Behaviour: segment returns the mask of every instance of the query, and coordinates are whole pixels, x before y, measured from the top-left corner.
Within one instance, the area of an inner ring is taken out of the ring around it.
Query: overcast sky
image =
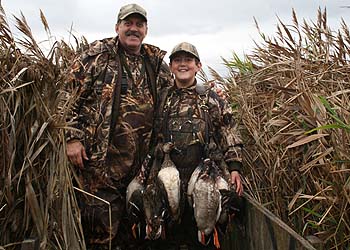
[[[317,20],[317,11],[319,7],[327,9],[328,24],[332,30],[338,30],[342,17],[350,26],[350,0],[232,0],[218,0],[214,1],[202,0],[141,0],[135,1],[97,0],[0,0],[5,11],[9,22],[13,23],[12,15],[19,16],[22,11],[38,41],[42,41],[47,37],[40,20],[40,9],[44,12],[52,33],[58,40],[63,39],[68,41],[70,28],[73,27],[73,34],[79,37],[85,36],[89,42],[107,37],[115,36],[114,25],[116,21],[116,16],[121,6],[128,3],[137,3],[145,8],[148,13],[148,35],[144,42],[153,44],[169,52],[178,42],[187,41],[197,46],[205,71],[209,65],[221,74],[225,75],[226,71],[222,63],[221,56],[229,60],[232,56],[232,52],[242,55],[249,54],[254,45],[253,41],[260,41],[254,22],[254,17],[256,18],[262,31],[266,34],[272,36],[276,33],[277,16],[286,24],[292,24],[292,7],[296,12],[299,20],[305,19],[310,22]],[[19,34],[14,29],[14,34]],[[168,54],[165,60],[168,61]]]

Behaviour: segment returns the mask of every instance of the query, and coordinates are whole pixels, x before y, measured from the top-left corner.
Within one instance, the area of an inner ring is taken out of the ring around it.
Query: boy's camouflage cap
[[[174,47],[169,57],[171,60],[175,54],[182,51],[189,53],[195,57],[200,61],[200,58],[197,50],[195,46],[191,44],[186,42],[181,42],[183,43],[180,43]]]
[[[147,22],[147,13],[145,9],[144,9],[140,6],[136,4],[127,4],[129,5],[122,6],[120,9],[118,16],[118,21],[121,20],[125,19],[128,16],[132,14],[138,14],[144,17]]]

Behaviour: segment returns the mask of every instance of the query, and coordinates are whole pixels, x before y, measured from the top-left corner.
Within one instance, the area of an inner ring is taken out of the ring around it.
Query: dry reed
[[[269,38],[259,30],[262,40],[261,44],[257,43],[252,53],[242,60],[235,57],[231,60],[224,60],[231,76],[225,79],[228,84],[233,102],[239,107],[237,111],[242,121],[245,141],[245,163],[246,187],[253,196],[298,232],[321,249],[349,249],[350,245],[350,92],[350,38],[348,26],[342,20],[342,28],[334,33],[327,25],[326,11],[319,10],[316,23],[309,24],[305,21],[300,25],[293,9],[293,25],[286,25],[279,20],[276,36]]]
[[[75,52],[73,48],[62,42],[54,41],[50,52],[44,53],[36,41],[23,15],[19,18],[15,17],[16,27],[21,33],[20,38],[15,38],[10,29],[4,11],[0,4],[0,107],[1,111],[0,150],[1,155],[0,168],[0,239],[1,249],[19,249],[22,240],[33,237],[37,238],[40,244],[40,249],[85,249],[81,226],[79,222],[80,218],[79,210],[76,202],[71,178],[72,174],[65,155],[64,132],[66,125],[66,114],[70,103],[64,98],[67,93],[63,90],[65,74]],[[50,36],[49,28],[44,15],[41,12],[41,19],[46,31]]]

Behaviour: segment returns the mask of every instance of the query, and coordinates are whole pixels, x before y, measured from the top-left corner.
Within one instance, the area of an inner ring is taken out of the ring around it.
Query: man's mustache
[[[138,37],[139,39],[140,37],[141,36],[139,32],[135,31],[129,31],[125,33],[127,37],[128,36],[132,36],[131,35]]]

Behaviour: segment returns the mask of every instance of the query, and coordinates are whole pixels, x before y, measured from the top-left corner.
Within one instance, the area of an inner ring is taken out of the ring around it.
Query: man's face
[[[116,32],[118,33],[119,37],[119,41],[124,48],[125,48],[127,52],[134,54],[139,54],[143,40],[147,34],[147,23],[143,17],[137,14],[132,14],[127,17],[116,24]]]
[[[179,52],[175,54],[170,63],[170,67],[171,71],[175,76],[176,81],[185,85],[192,84],[194,81],[196,73],[201,69],[201,63],[196,60],[194,56],[188,53],[184,52]]]

